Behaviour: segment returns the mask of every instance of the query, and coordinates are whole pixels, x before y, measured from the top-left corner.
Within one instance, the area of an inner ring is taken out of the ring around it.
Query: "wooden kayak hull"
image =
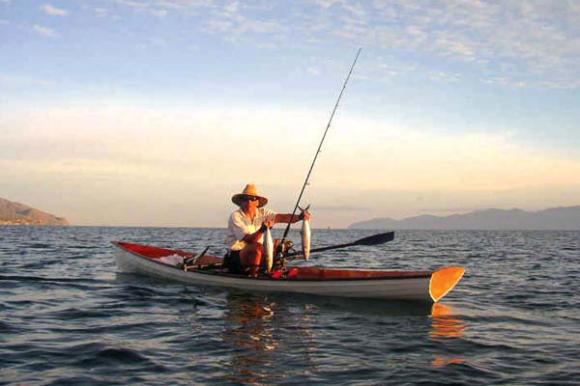
[[[172,265],[165,264],[159,260],[166,256],[177,255],[183,257],[193,256],[188,252],[125,242],[113,242],[117,267],[124,272],[132,272],[194,285],[223,287],[252,292],[280,292],[356,298],[366,298],[405,301],[436,302],[442,299],[461,279],[465,270],[460,267],[446,267],[433,271],[421,271],[411,272],[399,271],[355,270],[335,268],[307,267],[296,267],[294,278],[276,279],[268,277],[253,278],[225,273],[214,270],[194,270],[184,271]]]

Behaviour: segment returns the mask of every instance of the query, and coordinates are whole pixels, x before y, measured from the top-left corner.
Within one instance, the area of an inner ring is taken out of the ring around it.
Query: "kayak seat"
[[[220,263],[216,264],[210,264],[199,266],[198,265],[188,266],[188,270],[192,268],[199,271],[210,271],[219,270],[223,268],[222,264]]]
[[[223,259],[219,257],[207,255],[204,255],[195,261],[194,265],[196,265],[200,267],[211,265],[217,265],[221,266],[223,261]]]

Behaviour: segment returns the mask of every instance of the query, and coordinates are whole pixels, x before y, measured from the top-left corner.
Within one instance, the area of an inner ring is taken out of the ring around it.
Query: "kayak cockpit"
[[[294,280],[322,280],[326,281],[333,280],[381,279],[423,278],[431,277],[432,271],[395,271],[373,270],[363,270],[332,268],[314,267],[292,267],[292,274],[286,278]],[[171,257],[180,257],[184,259],[195,257],[194,253],[183,251],[125,242],[113,242],[116,246],[141,257],[168,264],[164,258]],[[196,263],[194,270],[210,273],[212,267],[220,264],[221,258],[211,256],[207,256],[211,261],[209,269],[204,264]],[[442,291],[442,285],[438,285],[432,290],[438,294]]]

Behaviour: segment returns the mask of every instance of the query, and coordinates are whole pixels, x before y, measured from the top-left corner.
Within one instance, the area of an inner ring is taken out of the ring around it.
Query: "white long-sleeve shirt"
[[[269,209],[265,208],[258,208],[255,216],[253,220],[248,218],[241,209],[234,211],[231,215],[228,222],[228,234],[225,243],[229,249],[235,251],[243,249],[246,244],[247,243],[241,240],[248,234],[254,234],[262,225],[264,221],[273,220],[277,213]],[[263,242],[263,235],[262,235],[258,242]]]

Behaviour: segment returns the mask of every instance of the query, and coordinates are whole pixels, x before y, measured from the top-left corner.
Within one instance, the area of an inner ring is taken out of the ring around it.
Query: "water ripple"
[[[580,357],[580,308],[576,290],[580,269],[580,232],[422,232],[398,232],[394,242],[375,247],[333,251],[296,264],[423,270],[448,265],[463,265],[468,270],[461,284],[438,306],[292,295],[248,294],[218,289],[201,288],[116,272],[109,241],[121,239],[198,251],[209,245],[219,254],[224,231],[220,229],[48,227],[2,227],[0,233],[0,383],[41,385],[144,384],[156,385],[225,384],[465,384],[476,385],[501,384],[577,384],[580,374],[576,359]],[[368,236],[372,231],[316,230],[312,242],[318,246],[342,243]]]

